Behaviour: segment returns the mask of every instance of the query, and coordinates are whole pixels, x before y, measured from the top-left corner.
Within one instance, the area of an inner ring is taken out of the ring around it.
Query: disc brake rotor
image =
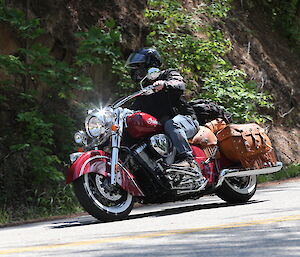
[[[105,177],[97,174],[95,178],[95,180],[97,188],[101,194],[102,196],[111,201],[119,201],[122,196],[123,195],[119,194],[119,190],[113,185],[110,184],[108,178]]]

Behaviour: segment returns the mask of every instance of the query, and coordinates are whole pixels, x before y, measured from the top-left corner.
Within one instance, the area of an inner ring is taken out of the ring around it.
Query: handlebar
[[[134,99],[136,97],[143,95],[149,95],[155,93],[155,87],[154,85],[150,85],[124,98],[119,100],[112,105],[113,108],[117,108],[121,106],[132,99]]]

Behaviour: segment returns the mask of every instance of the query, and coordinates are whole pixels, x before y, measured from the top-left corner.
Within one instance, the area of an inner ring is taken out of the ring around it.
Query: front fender
[[[106,176],[110,177],[110,155],[102,150],[93,150],[84,153],[73,163],[67,171],[66,176],[66,183],[68,184],[72,182],[81,176],[88,173],[97,173]],[[138,186],[133,175],[129,171],[129,170],[120,163],[118,163],[119,168],[117,174],[116,173],[117,178],[117,182],[124,190],[128,192],[134,196],[144,196],[141,190]]]

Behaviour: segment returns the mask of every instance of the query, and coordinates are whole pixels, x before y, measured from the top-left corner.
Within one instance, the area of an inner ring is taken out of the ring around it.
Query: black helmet
[[[156,50],[152,48],[143,48],[131,54],[128,58],[126,62],[126,67],[129,67],[131,70],[131,78],[136,81],[140,81],[147,74],[147,70],[150,68],[158,68],[161,66],[162,62],[161,57],[157,50]]]

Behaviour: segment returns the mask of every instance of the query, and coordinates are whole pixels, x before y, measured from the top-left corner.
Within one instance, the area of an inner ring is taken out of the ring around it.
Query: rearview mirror
[[[150,68],[149,70],[148,68],[147,74],[140,82],[140,86],[142,90],[143,88],[143,83],[146,79],[151,80],[156,80],[160,74],[160,69],[156,68]]]
[[[156,68],[151,68],[149,69],[148,70],[147,77],[149,80],[153,80],[157,79],[160,74],[160,69]]]

